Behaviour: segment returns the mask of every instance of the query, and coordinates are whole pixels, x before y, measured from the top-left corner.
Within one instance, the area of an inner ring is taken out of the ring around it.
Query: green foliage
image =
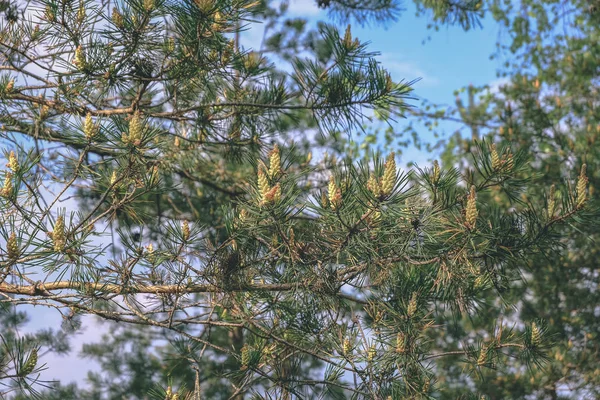
[[[536,320],[521,331],[509,328],[499,315],[520,301],[514,291],[526,290],[526,263],[559,248],[566,224],[585,225],[589,217],[585,169],[573,183],[556,181],[555,212],[547,213],[548,199],[531,200],[531,155],[506,143],[493,147],[486,141],[473,141],[471,168],[462,172],[447,161],[430,169],[399,172],[393,152],[385,158],[341,136],[360,130],[376,116],[384,121],[407,114],[411,83],[395,82],[348,26],[344,34],[324,22],[311,32],[303,21],[283,19],[286,6],[246,0],[194,1],[131,0],[113,3],[43,0],[36,4],[37,20],[13,19],[2,25],[0,51],[9,68],[0,82],[2,139],[9,165],[1,172],[0,236],[7,249],[0,252],[0,304],[15,307],[27,302],[68,311],[68,320],[84,313],[121,323],[98,343],[85,345],[81,355],[100,362],[101,370],[88,373],[89,387],[57,386],[43,392],[44,398],[102,399],[261,398],[423,398],[454,394],[454,386],[442,382],[460,360],[469,382],[502,367],[508,375],[514,358],[533,371],[549,359],[551,326]],[[25,380],[39,368],[37,347],[19,339],[11,340],[13,329],[3,332],[8,363],[0,364],[0,375],[21,385],[14,398],[34,397],[36,388]],[[397,2],[320,2],[338,17],[380,21],[396,18]],[[250,20],[267,17],[265,48],[251,51],[240,46],[239,34]],[[422,3],[438,21],[449,22],[455,10],[448,3]],[[457,21],[467,29],[474,23],[471,5],[458,8]],[[375,142],[376,126],[365,141]],[[396,138],[388,130],[386,140],[391,144]]]
[[[448,138],[444,158],[445,162],[473,165],[461,155],[472,150],[472,139],[484,136],[499,148],[518,145],[532,155],[531,164],[533,170],[517,174],[526,184],[520,203],[499,192],[495,192],[485,200],[521,207],[522,203],[543,205],[546,212],[542,217],[550,221],[557,216],[557,211],[577,207],[579,196],[586,209],[587,218],[597,218],[598,158],[599,116],[596,109],[598,70],[598,14],[591,3],[569,2],[522,1],[518,3],[489,2],[488,8],[495,19],[503,25],[509,40],[498,43],[498,52],[492,56],[506,61],[497,74],[505,80],[494,92],[488,87],[469,87],[457,92],[456,107],[444,108],[427,116],[440,120],[458,120],[463,124],[461,130],[472,135],[459,134]],[[518,300],[518,307],[503,312],[505,318],[515,321],[516,327],[526,339],[532,333],[531,320],[542,317],[548,325],[536,325],[554,345],[546,349],[546,363],[543,369],[533,368],[529,358],[516,358],[505,366],[482,375],[485,379],[474,381],[464,378],[458,369],[449,364],[444,364],[448,380],[458,388],[445,398],[453,398],[470,389],[474,383],[479,390],[491,397],[511,398],[570,399],[598,397],[597,338],[598,270],[597,266],[598,234],[595,222],[586,222],[581,225],[566,225],[557,232],[562,238],[560,246],[541,252],[530,260],[523,274],[525,280],[504,293],[501,300],[509,304]],[[479,313],[474,321],[463,320],[446,341],[466,339],[471,329],[484,326],[499,316],[496,310]],[[463,104],[463,92],[469,95],[468,107]],[[582,169],[587,169],[585,179],[577,178]],[[576,189],[580,185],[589,185],[587,190]],[[499,298],[489,297],[488,301],[499,302]],[[531,366],[532,375],[526,373]]]

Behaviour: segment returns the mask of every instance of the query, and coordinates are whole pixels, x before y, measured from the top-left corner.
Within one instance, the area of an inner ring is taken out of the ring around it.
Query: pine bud
[[[581,168],[580,174],[578,180],[576,189],[577,191],[577,195],[576,202],[577,208],[581,208],[585,205],[586,199],[586,191],[588,183],[588,179],[586,175],[586,164],[583,164]]]
[[[410,318],[411,317],[416,313],[417,309],[418,302],[417,301],[417,292],[413,292],[407,310],[407,314]]]
[[[396,170],[395,154],[392,152],[388,157],[384,167],[384,171],[381,188],[383,195],[387,196],[390,195],[395,185],[397,171]]]
[[[155,0],[144,0],[143,3],[144,7],[147,12],[150,12],[154,10],[155,6]]]
[[[551,185],[550,192],[548,197],[548,201],[547,210],[548,219],[552,219],[554,215],[555,209],[555,184]]]
[[[344,339],[343,346],[343,354],[346,355],[350,355],[352,350],[351,341],[348,339]]]
[[[328,196],[324,193],[326,192],[322,192],[320,202],[322,207],[325,208],[329,207],[329,203]]]
[[[117,176],[117,172],[113,170],[111,175],[110,182],[109,181],[110,186],[112,186],[116,184],[118,178]]]
[[[405,335],[401,332],[400,331],[397,335],[396,342],[396,353],[402,354],[405,353],[406,349],[406,344]]]
[[[244,344],[244,345],[241,350],[241,362],[242,366],[241,369],[243,370],[247,369],[249,364],[250,358],[250,353],[248,344]]]
[[[480,350],[478,359],[477,360],[477,366],[483,366],[486,364],[487,360],[487,351],[486,346],[483,346]]]
[[[54,250],[57,252],[63,252],[66,242],[65,228],[64,217],[62,216],[58,216],[54,229],[52,237],[54,246]]]
[[[307,155],[305,163],[308,164],[311,162],[312,158],[312,152],[309,152]]]
[[[394,86],[394,84],[391,76],[388,72],[386,75],[386,79],[385,88],[386,92],[391,92]]]
[[[273,204],[278,202],[281,198],[281,187],[279,183],[277,183],[274,187],[269,190],[265,195],[265,199],[264,200],[266,204]]]
[[[251,71],[259,67],[262,62],[262,58],[258,52],[253,51],[248,53],[244,60],[244,66],[246,70]]]
[[[136,110],[133,115],[129,122],[129,131],[128,142],[135,146],[139,146],[141,142],[144,126],[139,110]]]
[[[248,212],[245,208],[241,210],[238,217],[241,223],[245,222],[248,218]]]
[[[214,0],[194,0],[194,2],[202,14],[207,15],[213,11],[214,7]]]
[[[182,224],[182,233],[184,241],[186,241],[189,239],[190,235],[190,229],[189,224],[187,220],[184,220]]]
[[[265,204],[267,202],[266,197],[266,196],[270,190],[269,183],[266,176],[265,172],[264,172],[262,167],[259,167],[257,175],[258,179],[258,186],[261,199],[261,204]]]
[[[50,22],[54,22],[56,17],[55,9],[48,4],[45,9],[45,11],[44,15],[47,21],[48,20]]]
[[[479,290],[483,288],[485,285],[485,279],[484,275],[481,275],[481,274],[477,276],[474,282],[473,286],[475,290]]]
[[[49,112],[49,108],[47,105],[43,105],[40,109],[40,119],[43,120],[47,117]]]
[[[14,89],[15,81],[11,79],[7,84],[5,88],[5,93],[11,93]]]
[[[430,388],[431,381],[428,379],[426,379],[423,385],[422,390],[423,393],[428,393]],[[480,2],[479,4],[481,4]]]
[[[82,46],[80,45],[76,48],[74,56],[73,63],[77,68],[82,69],[85,65],[86,60],[85,57]]]
[[[498,153],[495,144],[491,144],[491,155],[492,167],[494,171],[498,171],[501,168],[502,164]]]
[[[113,22],[117,28],[123,28],[124,26],[124,19],[122,15],[116,7],[114,8],[113,8],[111,17]]]
[[[13,191],[12,174],[13,173],[7,172],[6,173],[4,183],[2,190],[0,190],[0,194],[4,197],[9,197]]]
[[[508,149],[507,151],[503,157],[503,168],[507,171],[509,172],[513,170],[514,166],[514,161],[512,153]]]
[[[471,186],[469,194],[467,198],[467,203],[465,213],[465,225],[468,229],[473,230],[475,226],[478,215],[476,204],[476,197],[475,186]]]
[[[535,322],[533,322],[531,328],[531,344],[536,347],[540,345],[541,343],[541,333]]]
[[[18,171],[19,167],[18,159],[17,158],[14,151],[11,151],[9,154],[8,162],[7,167],[11,169],[12,171],[16,173]]]
[[[368,350],[367,357],[367,362],[371,363],[375,358],[377,354],[377,351],[374,345],[371,345]]]
[[[371,215],[371,223],[374,225],[378,225],[381,221],[381,219],[382,215],[380,210],[375,210]]]
[[[180,147],[180,139],[177,135],[174,140],[174,146],[176,147]]]
[[[440,177],[440,168],[439,164],[437,160],[434,160],[433,166],[432,177],[432,183],[436,186],[439,181]]]
[[[270,179],[274,179],[278,175],[281,173],[281,163],[279,147],[276,143],[269,155],[269,166],[268,175]]]
[[[91,140],[93,139],[97,132],[97,126],[95,125],[91,115],[91,113],[87,113],[84,123],[83,127],[83,131],[86,138],[86,139]]]
[[[18,258],[20,251],[16,235],[13,231],[7,241],[7,255],[10,260],[15,260]]]
[[[353,40],[351,30],[351,26],[352,25],[348,24],[346,30],[345,29],[345,34],[343,39],[343,43],[346,48],[349,49],[351,48],[353,44]]]
[[[175,49],[175,41],[173,37],[169,37],[166,43],[167,50],[170,52],[173,52]]]
[[[77,24],[80,24],[85,20],[86,14],[83,0],[80,0],[80,2],[77,14],[76,21],[77,19]]]
[[[380,197],[382,192],[381,188],[380,183],[373,173],[372,172],[367,182],[367,189],[376,197]]]
[[[37,349],[34,348],[30,354],[28,358],[24,364],[23,367],[19,373],[19,376],[22,377],[29,375],[35,368],[37,364],[38,360],[38,353]]]
[[[338,209],[341,205],[342,199],[341,190],[336,184],[333,176],[331,176],[328,186],[328,198],[331,208],[334,210]]]

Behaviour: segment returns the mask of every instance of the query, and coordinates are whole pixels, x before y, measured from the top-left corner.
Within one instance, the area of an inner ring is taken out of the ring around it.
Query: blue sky
[[[369,50],[381,53],[378,59],[391,74],[395,81],[422,79],[414,85],[414,96],[438,104],[454,105],[455,100],[454,91],[469,84],[495,86],[503,80],[497,79],[496,72],[502,61],[495,59],[490,61],[489,56],[493,53],[500,33],[500,26],[491,17],[481,21],[482,26],[465,32],[460,26],[441,27],[438,32],[426,28],[431,19],[423,16],[416,18],[416,9],[413,3],[404,1],[405,8],[397,22],[390,24],[386,27],[352,25],[352,34],[363,42],[370,42]],[[327,20],[327,13],[317,7],[314,0],[291,0],[289,11],[291,15],[307,18],[312,25],[319,20]],[[435,156],[413,148],[403,151],[402,166],[411,161],[422,166]],[[445,135],[453,133],[459,126],[453,123],[441,123],[440,128],[446,130]],[[419,134],[423,140],[434,142],[432,134],[422,125]],[[398,120],[398,131],[412,120]],[[255,33],[248,32],[248,44],[252,43]],[[417,100],[410,103],[415,106],[419,106],[421,101]]]
[[[454,104],[453,91],[470,83],[477,85],[497,83],[496,73],[500,60],[489,60],[489,56],[494,50],[499,31],[499,26],[490,20],[482,21],[483,27],[465,33],[459,26],[442,28],[437,32],[427,29],[428,19],[423,17],[416,18],[414,6],[406,1],[406,9],[397,22],[389,25],[387,29],[380,27],[365,27],[353,26],[353,35],[364,41],[371,41],[370,50],[381,52],[379,59],[392,75],[393,80],[423,78],[415,86],[415,95],[434,103]],[[99,341],[101,333],[107,331],[108,326],[95,323],[92,318],[86,318],[85,328],[73,343],[74,351],[67,357],[45,356],[42,361],[48,363],[49,369],[42,376],[46,379],[59,379],[66,383],[72,381],[83,382],[89,369],[94,369],[94,365],[77,357],[81,344]],[[291,14],[309,18],[312,23],[320,19],[326,19],[326,13],[316,7],[314,0],[293,0],[290,9]],[[28,327],[34,330],[39,327],[48,326],[58,327],[61,321],[60,316],[54,310],[37,308],[31,312],[34,322]],[[412,150],[406,152],[402,164],[412,160],[422,166],[431,156],[423,152]],[[261,36],[255,32],[246,32],[248,45]],[[421,133],[424,139],[431,139],[430,133],[424,127]],[[399,124],[407,124],[408,120],[400,120]],[[421,101],[414,101],[413,105],[418,106]],[[431,35],[431,40],[423,41]],[[450,130],[453,125],[447,125]]]

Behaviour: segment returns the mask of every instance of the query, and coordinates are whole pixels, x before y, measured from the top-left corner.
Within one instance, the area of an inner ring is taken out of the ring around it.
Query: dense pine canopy
[[[312,30],[303,19],[287,17],[287,2],[240,0],[125,0],[121,1],[43,0],[30,3],[1,3],[0,145],[5,159],[0,171],[0,397],[11,399],[288,399],[547,398],[595,396],[598,392],[596,227],[597,137],[598,12],[581,12],[579,4],[527,0],[515,16],[512,3],[417,1],[418,12],[435,27],[450,23],[473,30],[488,13],[512,34],[497,50],[512,52],[503,72],[507,82],[498,92],[472,87],[457,91],[456,108],[424,113],[414,97],[413,82],[394,82],[371,48],[352,34],[352,24],[390,24],[405,17],[396,1],[317,1],[331,19]],[[439,120],[459,121],[468,131],[429,145],[445,152],[428,167],[404,170],[397,165],[395,133],[384,134],[391,151],[382,154],[355,142],[357,132],[404,119],[424,119],[432,129]],[[86,314],[114,324],[102,342],[85,345],[83,353],[100,364],[84,384],[69,385],[39,381],[47,352],[66,353]],[[63,326],[26,337],[18,333],[32,304],[63,316]],[[239,37],[259,25],[265,28],[261,48],[244,48]],[[557,32],[557,22],[574,25],[571,33]],[[460,95],[467,90],[468,106]]]

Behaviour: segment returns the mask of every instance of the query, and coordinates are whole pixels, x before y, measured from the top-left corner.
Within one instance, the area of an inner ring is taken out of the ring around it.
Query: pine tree
[[[543,207],[541,218],[550,222],[569,209],[584,208],[579,217],[592,221],[597,218],[597,201],[600,119],[597,111],[600,22],[595,2],[566,2],[559,5],[547,1],[523,2],[514,4],[486,3],[482,8],[505,26],[511,39],[498,42],[498,51],[493,57],[506,60],[498,75],[505,80],[496,92],[487,87],[467,87],[458,92],[456,108],[439,110],[437,120],[458,118],[465,125],[466,132],[478,130],[492,150],[496,152],[494,169],[501,168],[504,150],[515,145],[532,150],[532,170],[517,175],[520,180],[529,183],[521,197],[513,198],[498,189],[490,192],[484,201],[520,208],[532,203]],[[474,386],[489,398],[581,399],[599,397],[600,377],[598,367],[598,320],[596,316],[598,300],[598,228],[594,222],[575,226],[564,225],[556,233],[562,237],[560,246],[542,251],[524,263],[522,274],[503,294],[489,293],[487,304],[518,304],[515,308],[508,306],[502,310],[502,317],[516,322],[514,333],[533,339],[540,332],[550,339],[543,368],[532,368],[528,359],[514,358],[507,364],[481,370],[476,379],[462,374],[458,364],[449,359],[439,369],[446,372],[444,379],[456,389],[446,392],[444,398],[453,399],[470,392]],[[475,319],[459,321],[449,333],[438,340],[457,342],[469,341],[472,329],[481,329],[500,316],[498,309],[494,307],[482,310]],[[473,168],[473,159],[462,155],[474,146],[473,138],[457,135],[450,137],[443,159],[448,163],[458,163],[466,168]],[[473,100],[466,107],[459,92],[467,92]],[[536,318],[544,318],[545,324],[533,327]]]
[[[390,117],[405,115],[411,85],[395,83],[348,27],[344,33],[324,23],[305,40],[319,45],[315,59],[291,58],[292,72],[274,66],[264,55],[241,48],[238,33],[248,21],[272,12],[266,3],[243,0],[165,2],[161,0],[133,0],[104,4],[89,1],[45,0],[37,4],[34,18],[9,19],[2,28],[2,58],[10,67],[0,81],[2,139],[7,148],[0,204],[4,249],[0,254],[2,303],[16,306],[28,302],[142,327],[131,331],[133,348],[126,352],[118,334],[84,350],[104,362],[107,375],[92,375],[92,393],[69,386],[47,395],[77,398],[231,398],[304,398],[316,394],[332,398],[416,398],[431,395],[438,390],[432,361],[460,355],[474,369],[505,362],[504,350],[535,363],[546,355],[545,324],[536,321],[523,337],[515,337],[494,320],[472,333],[479,344],[450,350],[431,339],[444,330],[435,322],[450,312],[459,317],[477,316],[477,305],[490,290],[502,291],[512,277],[520,273],[520,261],[557,245],[563,223],[585,213],[586,173],[580,174],[575,201],[565,201],[550,221],[534,203],[517,209],[480,201],[498,187],[514,199],[525,189],[521,177],[529,168],[526,152],[478,146],[474,165],[478,173],[462,174],[446,165],[428,170],[398,171],[394,156],[370,155],[371,162],[347,154],[337,138],[359,127],[370,111]],[[14,377],[25,391],[32,389],[27,380],[40,361],[38,351],[17,351],[9,359],[22,361]],[[335,10],[350,9],[349,2],[333,1],[323,5]],[[326,155],[311,157],[318,144],[334,151]],[[296,139],[298,130],[312,130],[319,135]],[[381,18],[373,1],[375,14],[353,14],[355,18]],[[145,351],[158,339],[169,346]],[[123,368],[137,379],[118,379]],[[73,196],[78,201],[67,209],[62,203]],[[99,244],[113,233],[112,247]],[[274,47],[284,47],[281,39],[268,41]],[[160,383],[146,394],[149,383]]]

